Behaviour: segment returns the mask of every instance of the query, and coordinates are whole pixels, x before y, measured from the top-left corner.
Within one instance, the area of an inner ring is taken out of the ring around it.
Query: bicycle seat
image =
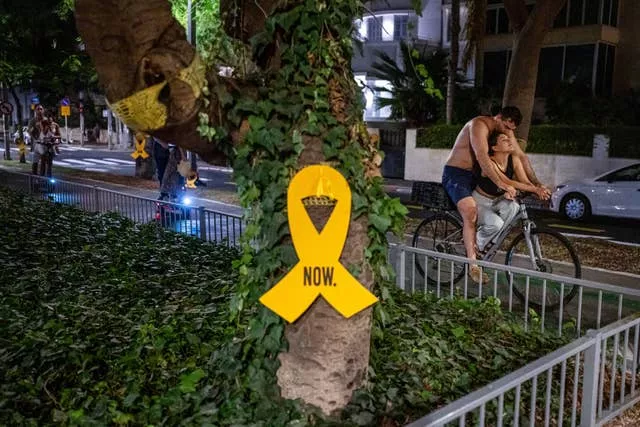
[[[419,204],[427,208],[434,210],[452,211],[457,209],[455,205],[450,198],[443,186],[441,182],[433,182],[415,181],[412,186],[411,199],[411,203]]]

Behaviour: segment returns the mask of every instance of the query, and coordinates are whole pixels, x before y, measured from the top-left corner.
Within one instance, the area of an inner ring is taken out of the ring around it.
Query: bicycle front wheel
[[[529,282],[527,288],[527,276],[522,274],[513,274],[507,271],[507,278],[509,282],[513,281],[513,292],[522,303],[526,303],[529,307],[539,310],[544,306],[546,310],[552,310],[558,308],[562,302],[565,307],[575,295],[578,289],[577,285],[567,284],[562,281],[562,277],[581,278],[581,267],[579,259],[571,243],[562,235],[554,230],[531,229],[531,249],[523,232],[513,240],[507,251],[505,261],[506,265],[552,274],[559,277],[553,280],[529,276]],[[533,257],[530,250],[533,249]]]
[[[461,256],[465,256],[462,232],[462,224],[453,216],[437,213],[419,223],[413,237],[412,246],[417,248],[430,250],[438,252]],[[464,273],[464,264],[456,263],[445,260],[440,261],[416,254],[415,259],[415,267],[420,276],[425,277],[429,284],[449,285],[460,280]]]

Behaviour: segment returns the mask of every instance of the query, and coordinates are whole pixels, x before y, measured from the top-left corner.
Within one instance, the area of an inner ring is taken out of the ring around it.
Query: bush
[[[546,98],[545,113],[550,124],[578,125],[604,127],[625,126],[632,126],[640,123],[640,93],[637,88],[629,90],[615,96],[593,96],[591,87],[583,84],[562,82],[554,91],[553,96]]]
[[[621,127],[602,128],[587,126],[550,125],[531,126],[526,152],[531,153],[564,155],[583,156],[592,156],[593,138],[595,134],[604,134],[610,136],[610,157],[640,158],[640,127]],[[418,129],[416,143],[418,148],[437,148],[448,149],[452,147],[462,125],[436,125],[426,128]]]
[[[416,146],[419,148],[431,148],[435,149],[442,148],[450,148],[454,145],[456,138],[462,127],[462,125],[436,125],[425,128],[417,129],[417,137]]]
[[[557,126],[542,125],[531,127],[526,150],[528,153],[551,154],[581,156],[591,156],[593,147],[593,137],[596,130],[594,128],[571,126]]]
[[[610,136],[609,156],[612,157],[628,158],[633,159],[640,159],[640,127],[617,127],[608,129],[604,132]]]
[[[502,312],[496,300],[474,301],[443,299],[421,294],[410,295],[391,287],[384,303],[376,308],[378,325],[373,331],[368,385],[357,392],[340,420],[328,420],[313,411],[303,411],[299,403],[280,399],[274,376],[255,369],[252,357],[275,359],[273,354],[254,354],[246,339],[254,331],[229,319],[229,309],[237,277],[231,266],[238,252],[147,225],[137,225],[114,214],[90,215],[71,207],[36,201],[0,189],[0,256],[3,262],[0,276],[0,425],[182,425],[186,426],[219,425],[307,426],[403,425],[563,345],[567,339],[528,330],[510,313]],[[264,308],[249,308],[252,320],[266,312]],[[279,335],[275,331],[259,338],[267,341]]]

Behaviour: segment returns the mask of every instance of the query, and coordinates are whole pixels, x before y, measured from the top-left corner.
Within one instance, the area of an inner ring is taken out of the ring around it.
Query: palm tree
[[[372,89],[380,95],[376,98],[377,109],[389,107],[391,111],[390,118],[394,120],[405,119],[409,126],[420,126],[437,121],[442,113],[443,99],[442,92],[446,89],[447,77],[447,53],[440,51],[430,51],[425,47],[421,51],[403,40],[400,44],[402,60],[401,64],[384,52],[377,52],[378,61],[373,64],[371,76],[389,82],[390,87],[376,87]],[[385,93],[390,95],[385,98]]]

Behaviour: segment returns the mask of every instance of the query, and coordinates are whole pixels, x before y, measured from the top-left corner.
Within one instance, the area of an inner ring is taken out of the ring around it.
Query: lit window
[[[382,41],[382,22],[380,17],[375,17],[375,16],[368,19],[367,26],[367,36],[368,34],[367,40],[372,41]]]
[[[394,40],[402,40],[407,38],[408,34],[408,15],[396,15],[394,18]]]

